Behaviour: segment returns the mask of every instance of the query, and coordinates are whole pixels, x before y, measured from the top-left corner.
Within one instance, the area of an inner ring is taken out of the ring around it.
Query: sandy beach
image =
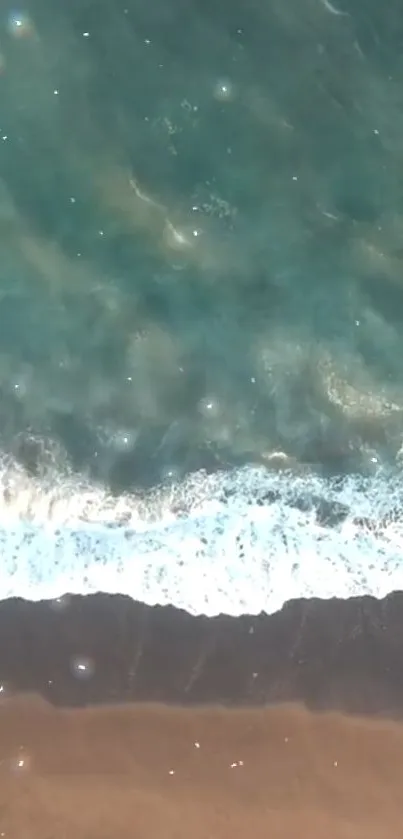
[[[0,606],[0,834],[6,837],[98,839],[165,836],[169,839],[226,839],[230,836],[287,837],[397,837],[402,822],[401,777],[403,749],[401,657],[402,647],[402,595],[395,595],[382,602],[372,600],[293,602],[272,618],[192,618],[173,609],[149,609],[126,598],[97,596],[90,598],[69,598],[51,603],[4,602]]]
[[[152,837],[214,839],[252,835],[256,837],[341,837],[373,839],[399,836],[403,812],[401,800],[401,768],[403,761],[403,727],[390,721],[354,719],[333,713],[313,714],[296,705],[253,710],[181,709],[152,705],[127,706],[80,710],[55,709],[35,696],[3,701],[0,713],[0,822],[2,836],[37,839],[47,836],[106,839],[113,837]]]

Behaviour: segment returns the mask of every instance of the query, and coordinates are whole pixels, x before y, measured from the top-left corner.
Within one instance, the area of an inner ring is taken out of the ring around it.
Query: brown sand
[[[297,705],[255,710],[201,709],[168,709],[157,705],[79,710],[56,709],[36,697],[28,696],[5,699],[0,706],[0,836],[22,839],[65,839],[105,839],[163,837],[167,839],[224,839],[249,836],[255,839],[307,837],[385,839],[400,836],[403,822],[402,772],[403,762],[403,727],[400,723],[354,719],[333,713],[313,714]]]
[[[399,593],[380,602],[367,597],[346,601],[303,601],[291,603],[275,616],[195,618],[172,608],[151,608],[122,597],[66,597],[62,602],[32,604],[19,600],[0,602],[0,838],[19,839],[232,839],[249,836],[255,839],[345,837],[351,839],[395,839],[402,834],[403,814],[402,778],[403,756],[403,595]]]

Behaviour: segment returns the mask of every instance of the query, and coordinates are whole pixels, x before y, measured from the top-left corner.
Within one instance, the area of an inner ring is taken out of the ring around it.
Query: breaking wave
[[[56,599],[66,594],[121,593],[150,605],[172,604],[195,615],[275,613],[290,599],[303,597],[342,598],[366,594],[381,597],[403,587],[403,479],[384,472],[369,478],[351,476],[341,479],[326,479],[312,473],[278,472],[255,466],[213,474],[198,472],[170,487],[160,487],[147,494],[113,496],[70,475],[52,479],[33,479],[11,463],[3,465],[0,477],[1,492],[0,509],[0,598],[21,597],[31,600]]]

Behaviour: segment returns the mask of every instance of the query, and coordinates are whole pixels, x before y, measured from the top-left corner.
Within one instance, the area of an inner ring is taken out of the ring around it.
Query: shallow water
[[[0,21],[1,76],[0,213],[2,248],[0,275],[0,439],[4,455],[4,503],[0,512],[3,556],[8,557],[1,595],[58,596],[67,585],[73,591],[117,590],[154,602],[174,602],[196,612],[276,610],[291,596],[369,593],[382,596],[400,585],[400,502],[403,393],[403,329],[401,153],[402,15],[398,2],[389,2],[386,12],[361,0],[332,4],[317,0],[243,4],[187,3],[141,4],[35,3],[6,8]],[[215,568],[195,604],[171,568],[182,561],[186,534],[186,569],[208,562]],[[73,544],[78,529],[90,552],[101,539],[103,562],[87,575]],[[133,552],[168,582],[155,583],[151,596],[141,573],[135,585],[129,570]],[[261,493],[279,493],[255,508],[240,485],[254,481],[254,468],[261,468]],[[41,575],[28,570],[21,545],[27,533],[35,540]],[[261,597],[263,556],[282,570]],[[159,504],[163,496],[188,495],[190,512]],[[152,505],[146,535],[139,536],[138,507]],[[96,537],[85,512],[89,493],[98,509]],[[231,510],[219,498],[221,482],[235,486]],[[55,491],[64,510],[61,537],[54,528]],[[106,529],[123,514],[134,533]],[[204,508],[191,492],[204,481]],[[239,564],[234,546],[241,535],[245,551]],[[327,570],[319,585],[315,567],[324,560]],[[129,557],[118,575],[113,556]],[[216,523],[220,520],[225,535],[217,542]],[[12,569],[15,554],[21,561],[17,576]],[[53,561],[59,550],[64,571]],[[339,475],[351,481],[338,488]]]

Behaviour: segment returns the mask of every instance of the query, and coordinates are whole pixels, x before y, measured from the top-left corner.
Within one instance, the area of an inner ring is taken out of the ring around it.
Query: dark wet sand
[[[149,607],[120,596],[65,597],[61,602],[30,603],[20,600],[0,602],[0,680],[12,691],[28,691],[40,694],[56,705],[78,705],[134,701],[155,701],[187,705],[220,704],[234,706],[253,706],[283,702],[302,702],[315,709],[331,709],[363,714],[403,715],[403,594],[395,594],[382,601],[366,598],[325,601],[293,601],[273,616],[196,618],[172,607]]]
[[[67,598],[61,603],[30,604],[19,600],[0,603],[0,835],[17,839],[113,839],[121,837],[216,839],[235,837],[306,837],[397,838],[403,823],[402,769],[403,763],[403,594],[378,602],[368,598],[327,602],[292,602],[275,617],[205,619],[192,617],[171,608],[154,610],[120,597]]]

